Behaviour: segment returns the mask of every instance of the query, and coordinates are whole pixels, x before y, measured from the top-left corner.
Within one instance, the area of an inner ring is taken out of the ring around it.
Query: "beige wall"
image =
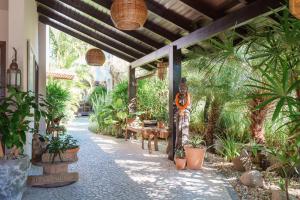
[[[27,41],[29,41],[32,49],[36,57],[37,62],[39,58],[39,54],[38,27],[38,14],[36,10],[37,6],[35,0],[9,0],[8,5],[8,56],[10,63],[13,56],[13,52],[12,48],[15,47],[18,52],[18,65],[22,72],[22,89],[27,92]],[[31,156],[31,148],[32,134],[28,132],[26,144],[24,150],[27,155]]]

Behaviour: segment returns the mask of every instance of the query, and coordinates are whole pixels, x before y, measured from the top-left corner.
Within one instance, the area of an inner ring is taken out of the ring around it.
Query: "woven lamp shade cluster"
[[[102,66],[105,62],[105,56],[103,52],[104,51],[100,51],[102,50],[95,48],[91,48],[93,49],[89,49],[86,54],[86,61],[88,65],[95,66]]]
[[[148,13],[146,4],[144,0],[114,0],[111,7],[111,16],[112,20],[117,28],[121,30],[135,30],[140,28],[143,26],[147,19]]]
[[[300,19],[300,0],[289,0],[289,9],[291,14],[297,18]]]

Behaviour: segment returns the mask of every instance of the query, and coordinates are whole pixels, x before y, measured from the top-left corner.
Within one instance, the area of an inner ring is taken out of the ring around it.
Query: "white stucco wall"
[[[39,57],[39,53],[38,28],[38,20],[37,5],[35,0],[9,0],[8,3],[8,49],[8,58],[10,63],[13,56],[13,47],[17,48],[18,54],[18,65],[22,72],[22,89],[27,92],[27,41],[29,40],[37,61],[38,61]],[[26,144],[24,150],[27,155],[31,156],[31,148],[32,134],[28,132]]]

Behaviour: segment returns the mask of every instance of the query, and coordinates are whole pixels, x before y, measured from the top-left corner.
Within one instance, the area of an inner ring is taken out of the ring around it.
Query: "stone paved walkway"
[[[87,130],[88,122],[88,118],[81,118],[75,120],[68,128],[69,133],[79,140],[81,148],[79,154],[79,162],[70,166],[70,171],[78,171],[80,175],[80,180],[76,183],[64,187],[47,189],[43,188],[27,188],[23,196],[23,200],[128,200],[136,200],[159,199],[166,200],[170,199],[175,200],[186,200],[199,199],[208,200],[221,199],[225,200],[236,199],[235,194],[225,181],[212,170],[206,169],[199,171],[192,171],[188,170],[182,171],[177,171],[174,166],[173,162],[167,160],[166,156],[160,152],[155,152],[149,155],[147,150],[142,150],[139,144],[121,139],[116,139],[109,137],[92,134]]]

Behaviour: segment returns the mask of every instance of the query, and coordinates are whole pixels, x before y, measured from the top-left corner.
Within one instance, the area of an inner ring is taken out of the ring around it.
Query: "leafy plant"
[[[198,135],[196,135],[192,136],[189,140],[189,144],[194,148],[201,148],[204,144],[205,146],[205,142],[202,137],[203,136]]]
[[[219,138],[222,148],[217,152],[219,153],[228,161],[232,161],[233,158],[240,156],[241,147],[242,147],[240,143],[236,142],[236,141],[233,137],[229,136],[225,137],[227,138]]]
[[[175,152],[176,158],[180,158],[181,159],[185,158],[185,152],[183,146],[179,146],[181,147],[176,148]]]
[[[70,98],[70,94],[68,90],[64,89],[59,83],[54,81],[49,81],[46,87],[46,96],[47,108],[46,117],[47,129],[48,131],[51,126],[54,126],[54,122],[55,120],[59,120],[59,121],[63,118],[66,111],[66,106],[67,102]]]
[[[52,162],[54,162],[56,157],[59,156],[60,160],[62,160],[61,154],[65,152],[66,150],[70,149],[79,148],[78,141],[74,139],[71,135],[62,135],[64,136],[56,137],[50,137],[49,142],[49,143],[46,148],[46,151],[50,153],[52,158]]]
[[[10,149],[14,148],[15,151],[12,151],[10,157],[17,156],[12,154],[17,154],[16,151],[21,150],[23,153],[23,147],[26,141],[26,135],[27,131],[34,132],[36,131],[32,128],[31,128],[30,124],[34,116],[36,121],[40,121],[39,120],[42,113],[38,110],[38,104],[35,102],[36,98],[33,93],[29,92],[25,92],[19,91],[13,88],[9,88],[8,93],[9,91],[9,96],[4,98],[0,101],[0,128],[2,136],[2,141],[6,147]]]

